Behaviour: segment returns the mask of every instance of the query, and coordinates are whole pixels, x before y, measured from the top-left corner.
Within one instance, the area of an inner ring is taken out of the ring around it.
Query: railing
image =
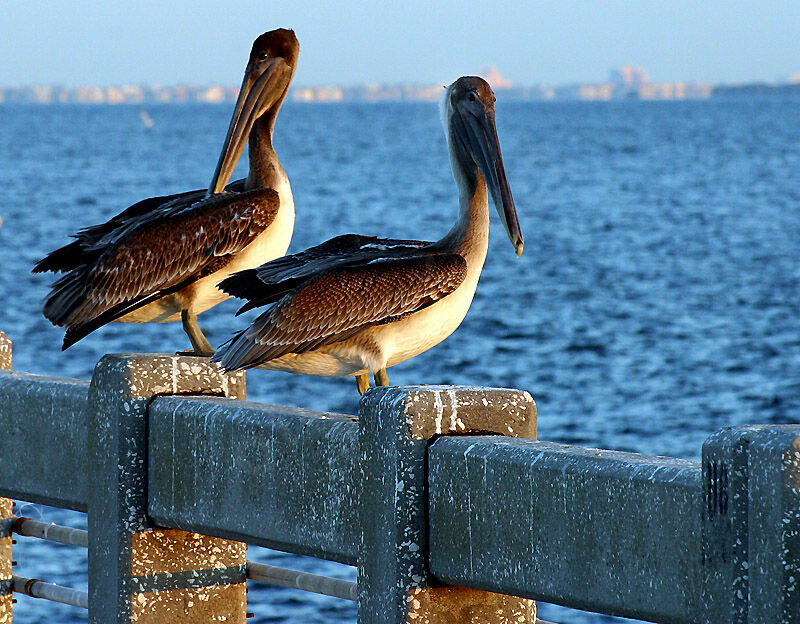
[[[514,390],[453,387],[377,388],[363,397],[358,417],[244,402],[244,375],[222,375],[204,359],[157,355],[104,356],[90,382],[0,371],[0,495],[89,512],[89,533],[57,531],[60,539],[89,545],[89,618],[91,623],[246,621],[245,578],[250,578],[357,599],[359,623],[535,622],[535,599],[588,610],[661,622],[800,623],[800,427],[747,427],[722,430],[704,443],[702,463],[536,442],[536,409],[529,394]],[[357,584],[246,562],[244,542],[360,566]],[[4,516],[0,571],[6,571],[0,617],[11,612],[11,591],[64,595],[70,590],[11,575],[10,531],[48,537],[45,527],[12,517],[10,500],[0,510]],[[0,335],[0,362],[10,366],[10,348]]]

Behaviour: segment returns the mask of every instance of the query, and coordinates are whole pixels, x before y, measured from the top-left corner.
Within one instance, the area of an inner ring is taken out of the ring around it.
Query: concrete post
[[[536,439],[536,406],[530,394],[517,390],[459,387],[415,386],[399,388],[375,388],[365,395],[359,408],[362,484],[361,524],[363,531],[359,568],[358,624],[471,624],[533,624],[536,620],[535,601],[465,588],[440,586],[428,571],[426,450],[429,441],[436,436],[449,434],[492,433]]]
[[[13,500],[0,497],[0,624],[11,624],[13,599],[12,584],[12,536],[11,531],[13,511]],[[12,362],[12,342],[5,333],[0,332],[0,370],[10,370]]]
[[[5,498],[0,498],[0,624],[11,624],[13,620],[12,560],[12,536],[11,529],[13,522],[13,503],[11,499]]]
[[[705,441],[702,451],[702,482],[703,488],[702,529],[703,605],[708,624],[747,623],[748,578],[747,497],[747,445],[750,432],[748,428],[729,428],[716,433]]]
[[[12,367],[12,343],[9,337],[4,332],[0,331],[0,370],[10,370]]]
[[[245,398],[244,374],[223,375],[207,359],[161,355],[107,355],[97,364],[89,390],[89,603],[89,623],[94,624],[167,624],[191,622],[224,622],[243,624],[246,617],[245,578],[246,544],[175,530],[154,530],[147,517],[147,412],[149,400],[158,395],[205,394]]]
[[[800,425],[762,428],[754,434],[749,449],[749,510],[748,535],[750,543],[749,587],[750,591],[749,624],[765,624],[775,622],[790,624],[800,624]]]
[[[785,624],[800,624],[800,426],[753,426],[726,429],[709,438],[703,446],[703,556],[705,621],[710,623]]]

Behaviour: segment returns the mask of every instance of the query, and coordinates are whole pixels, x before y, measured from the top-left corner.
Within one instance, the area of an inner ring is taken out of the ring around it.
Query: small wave
[[[591,352],[600,355],[606,355],[606,347],[603,343],[589,342],[583,343],[571,343],[566,346],[565,351],[572,353],[583,352]]]

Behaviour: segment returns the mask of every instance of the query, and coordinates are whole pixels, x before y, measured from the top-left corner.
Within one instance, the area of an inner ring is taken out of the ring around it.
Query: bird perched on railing
[[[289,181],[273,149],[272,138],[275,121],[296,68],[300,46],[292,30],[279,29],[262,34],[254,41],[239,96],[209,189],[143,199],[105,223],[86,228],[74,236],[77,240],[49,254],[35,266],[34,273],[49,271],[66,273],[54,283],[44,305],[44,315],[57,326],[65,326],[64,350],[107,322],[165,322],[181,320],[197,355],[210,355],[214,351],[197,324],[197,315],[229,297],[216,284],[232,273],[259,265],[286,253],[294,228],[294,205]],[[225,187],[249,138],[249,176]]]
[[[454,177],[459,191],[460,214],[450,231],[438,242],[386,239],[355,235],[342,235],[312,248],[233,275],[220,284],[221,290],[248,301],[239,312],[266,305],[267,309],[212,357],[227,371],[256,367],[322,376],[356,376],[360,393],[369,387],[368,373],[373,373],[377,385],[388,385],[386,368],[420,354],[445,339],[459,326],[471,304],[488,249],[489,215],[487,187],[518,256],[523,252],[523,239],[504,167],[495,125],[495,97],[489,85],[479,77],[461,77],[446,89],[442,103],[442,117]]]

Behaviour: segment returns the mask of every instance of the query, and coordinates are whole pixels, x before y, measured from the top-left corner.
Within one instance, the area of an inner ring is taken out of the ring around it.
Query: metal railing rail
[[[358,601],[358,592],[357,583],[341,579],[275,566],[248,561],[246,571],[248,580],[354,601]],[[14,518],[13,532],[23,536],[31,537],[68,545],[88,547],[88,531],[56,524],[37,521],[26,517]],[[13,575],[13,591],[34,597],[46,599],[88,609],[88,593],[34,579]],[[553,624],[537,618],[537,624]]]
[[[365,622],[400,622],[414,601],[407,594],[441,581],[519,598],[513,609],[531,609],[523,598],[536,598],[570,607],[661,622],[800,623],[800,426],[753,426],[722,430],[705,441],[701,463],[500,437],[453,435],[473,431],[535,435],[535,407],[526,392],[480,388],[424,387],[373,389],[362,400],[359,418],[215,397],[185,397],[159,395],[213,393],[243,396],[243,377],[227,378],[200,359],[169,356],[107,356],[98,366],[91,384],[0,370],[0,457],[0,496],[89,511],[90,533],[84,542],[97,556],[128,557],[136,597],[180,586],[189,593],[198,587],[237,586],[255,566],[231,555],[202,574],[159,567],[151,552],[152,520],[170,540],[174,529],[359,565],[359,619]],[[297,586],[312,582],[305,573],[267,570],[266,576]],[[355,597],[355,584],[323,578],[313,582]],[[113,585],[93,583],[90,569],[90,596],[110,595]],[[130,553],[116,531],[127,531],[143,554]],[[65,436],[57,447],[36,442],[55,431]],[[30,533],[45,530],[23,521]],[[78,533],[60,535],[75,544]],[[222,543],[203,546],[211,554]],[[114,527],[107,518],[121,517]]]
[[[357,566],[361,535],[358,521],[360,480],[358,420],[352,416],[211,397],[159,397],[150,404],[148,414],[148,515],[160,526],[198,532]],[[250,458],[242,461],[225,461],[228,457]]]
[[[253,562],[248,560],[246,564],[247,579],[255,581],[340,598],[353,601],[357,600],[357,584],[351,581],[309,573],[297,570]],[[27,517],[13,517],[12,532],[25,536],[63,544],[88,548],[89,535],[87,530],[38,521]]]
[[[0,443],[4,458],[15,458],[15,462],[7,461],[0,462],[0,488],[5,496],[42,504],[86,512],[88,504],[88,474],[85,452],[88,436],[87,398],[89,383],[83,380],[36,375],[14,371],[0,371],[0,401],[3,427]]]
[[[71,545],[88,548],[88,531],[35,520],[27,517],[14,517],[11,531],[23,536],[32,537],[67,545]]]
[[[357,602],[358,596],[357,584],[355,582],[274,566],[247,561],[247,579],[274,585],[281,586]]]
[[[74,589],[46,582],[39,579],[33,579],[14,575],[12,576],[13,586],[13,591],[36,598],[44,599],[85,609],[89,608],[88,592],[81,591]]]

